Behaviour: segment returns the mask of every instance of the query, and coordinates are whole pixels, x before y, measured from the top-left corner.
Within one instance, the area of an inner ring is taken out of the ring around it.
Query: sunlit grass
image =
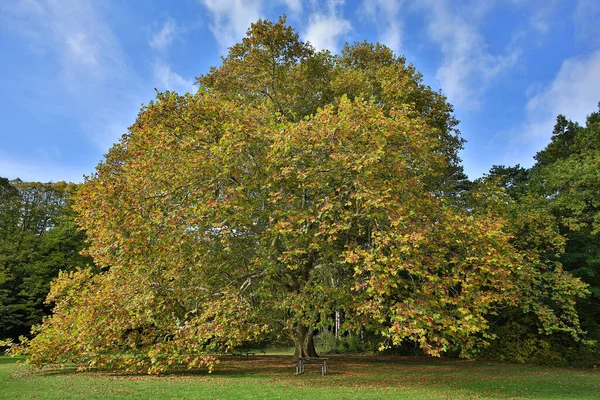
[[[161,376],[137,376],[103,373],[75,373],[66,371],[31,373],[12,359],[0,356],[0,399],[237,399],[463,399],[600,399],[600,374],[595,371],[576,370],[482,362],[466,362],[412,357],[332,356],[329,361],[330,375],[322,377],[319,368],[308,369],[304,375],[294,376],[293,358],[288,355],[258,354],[246,362],[225,356],[214,373],[199,372]]]

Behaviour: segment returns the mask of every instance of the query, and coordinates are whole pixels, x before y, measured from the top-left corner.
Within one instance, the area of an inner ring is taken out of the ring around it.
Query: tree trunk
[[[318,357],[314,344],[314,337],[312,329],[301,324],[298,324],[295,334],[294,338],[295,346],[295,350],[294,357]]]

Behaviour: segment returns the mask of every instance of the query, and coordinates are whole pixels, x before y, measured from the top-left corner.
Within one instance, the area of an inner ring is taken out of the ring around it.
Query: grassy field
[[[330,375],[322,377],[318,368],[307,369],[305,375],[295,376],[291,357],[283,355],[258,355],[247,361],[224,359],[213,374],[199,373],[178,374],[157,377],[96,373],[49,372],[32,374],[9,358],[0,356],[0,399],[215,399],[469,399],[600,399],[600,373],[596,371],[575,370],[495,363],[436,360],[415,357],[333,356],[329,359]]]

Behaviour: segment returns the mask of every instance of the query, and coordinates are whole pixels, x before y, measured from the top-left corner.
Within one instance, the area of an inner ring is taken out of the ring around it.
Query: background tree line
[[[75,214],[71,206],[71,197],[76,191],[76,184],[62,182],[52,183],[23,182],[18,179],[10,181],[5,178],[0,178],[0,338],[16,338],[22,335],[29,335],[32,325],[41,323],[44,316],[50,313],[52,306],[44,303],[50,287],[51,280],[55,278],[61,270],[68,271],[91,264],[91,259],[80,254],[84,246],[84,234],[78,230],[74,218]]]
[[[513,220],[522,220],[524,210],[535,210],[540,216],[537,221],[520,222],[527,229],[539,233],[540,223],[544,218],[547,226],[559,233],[564,241],[563,249],[560,253],[545,252],[544,257],[564,267],[564,269],[588,284],[589,295],[577,301],[577,309],[587,340],[575,343],[560,335],[540,336],[537,327],[528,316],[518,313],[505,312],[499,320],[495,328],[499,335],[497,342],[486,353],[491,357],[517,361],[554,361],[583,365],[595,365],[600,359],[598,344],[600,337],[600,111],[589,115],[583,126],[562,115],[557,117],[550,143],[534,157],[536,162],[530,169],[519,166],[494,166],[486,176],[476,181],[473,185],[492,184],[502,188],[510,197],[513,203]],[[535,242],[526,245],[536,246]]]

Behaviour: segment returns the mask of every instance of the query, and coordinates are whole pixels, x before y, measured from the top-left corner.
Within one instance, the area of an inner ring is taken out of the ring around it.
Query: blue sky
[[[141,104],[152,100],[157,90],[194,91],[194,78],[216,65],[229,46],[241,39],[250,23],[259,18],[275,19],[284,12],[303,38],[318,48],[337,52],[346,41],[380,41],[406,57],[424,76],[424,82],[436,89],[442,89],[454,106],[463,136],[468,141],[461,155],[466,173],[475,179],[495,164],[531,166],[534,154],[548,143],[557,113],[583,123],[587,114],[596,110],[600,95],[600,0],[397,0],[356,1],[330,0],[192,0],[170,1],[78,0],[1,0],[0,5],[0,121],[0,176],[40,181],[82,181],[134,121]]]

